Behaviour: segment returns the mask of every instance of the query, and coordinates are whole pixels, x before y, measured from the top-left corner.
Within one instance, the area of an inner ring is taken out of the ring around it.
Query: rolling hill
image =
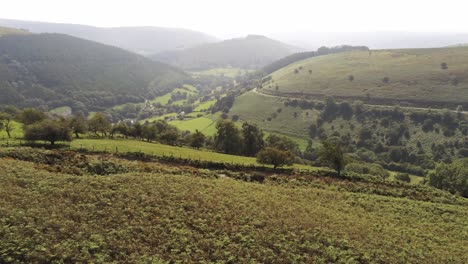
[[[265,82],[261,91],[265,93],[292,96],[305,96],[322,97],[328,95],[338,98],[348,99],[373,100],[379,104],[410,104],[428,107],[455,107],[459,104],[468,106],[468,70],[466,66],[468,59],[468,47],[456,47],[452,48],[422,49],[355,51],[316,57],[294,63],[271,74],[271,81]]]
[[[164,62],[188,70],[204,70],[214,68],[234,67],[239,68],[256,69],[264,66],[278,59],[299,51],[299,49],[269,38],[263,36],[253,35],[246,36],[248,37],[221,41],[223,42],[202,45],[184,50],[178,51],[169,51],[158,54],[151,57],[155,60]]]
[[[0,95],[0,104],[13,104],[24,107],[55,107],[67,105],[76,110],[97,110],[110,106],[127,102],[141,101],[154,95],[164,88],[170,88],[173,83],[179,83],[187,77],[183,72],[164,64],[152,61],[142,56],[113,47],[61,34],[32,34],[28,35],[9,35],[0,37]]]
[[[155,27],[123,27],[105,28],[82,25],[38,22],[4,19],[0,19],[0,26],[25,29],[33,33],[58,33],[65,34],[106,44],[115,46],[144,55],[155,54],[167,50],[180,49],[187,48],[202,44],[217,41],[214,37],[198,32],[184,29]]]

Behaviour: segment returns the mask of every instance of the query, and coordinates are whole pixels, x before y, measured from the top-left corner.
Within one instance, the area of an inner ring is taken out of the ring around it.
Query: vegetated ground
[[[268,131],[278,132],[290,136],[294,136],[305,139],[310,138],[309,133],[309,126],[315,123],[321,112],[315,109],[302,109],[299,107],[285,106],[284,104],[287,99],[283,98],[263,95],[250,91],[238,97],[230,111],[230,114],[239,116],[241,120],[255,122],[262,128]],[[408,126],[410,137],[406,142],[406,146],[415,147],[418,141],[422,143],[423,148],[429,152],[432,144],[445,144],[459,140],[464,141],[464,136],[459,131],[455,131],[454,134],[448,137],[443,135],[442,130],[423,131],[422,124],[417,124],[413,122],[408,117],[400,123]],[[342,135],[350,133],[351,137],[356,140],[362,127],[371,127],[376,132],[383,132],[386,128],[380,124],[381,119],[370,120],[365,123],[359,122],[354,115],[350,120],[345,120],[340,117],[333,120],[325,122],[322,126],[328,135],[336,132]],[[429,109],[414,110],[402,108],[399,110],[403,112],[408,116],[414,112],[426,113]],[[381,106],[369,106],[364,107],[371,109],[381,109]],[[272,118],[272,113],[276,113],[276,117]],[[444,111],[432,110],[442,113]],[[277,109],[282,109],[279,114]],[[298,117],[293,117],[295,112]],[[320,141],[317,138],[313,141]]]
[[[218,76],[224,76],[233,78],[247,74],[254,71],[254,70],[245,69],[241,68],[212,68],[214,69],[204,70],[206,71],[193,72],[192,74],[196,76],[199,75]]]
[[[0,160],[0,235],[0,263],[30,262],[164,262],[289,263],[293,262],[324,263],[468,263],[468,237],[468,201],[428,187],[414,187],[404,184],[389,185],[362,181],[352,181],[310,176],[290,177],[279,175],[268,175],[262,183],[249,182],[250,174],[172,166],[156,163],[132,162],[110,157],[23,149],[15,150],[13,155],[3,148]],[[35,162],[16,160],[11,157]],[[47,163],[52,159],[54,164]]]
[[[468,83],[466,65],[468,58],[468,47],[455,47],[453,48],[423,49],[391,50],[357,51],[334,54],[307,59],[290,65],[271,74],[272,80],[263,84],[263,89],[267,92],[278,94],[313,95],[317,96],[326,95],[345,97],[355,97],[377,99],[388,99],[395,103],[395,99],[405,101],[413,101],[416,105],[417,101],[438,102],[468,102]],[[441,63],[447,63],[447,69],[442,69]],[[349,80],[349,75],[353,75],[353,81]],[[388,83],[384,82],[384,77],[388,77]]]

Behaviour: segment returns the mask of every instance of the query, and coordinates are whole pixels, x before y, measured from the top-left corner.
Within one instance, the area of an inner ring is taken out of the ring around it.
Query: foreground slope
[[[174,82],[178,82],[187,77],[183,72],[161,63],[154,62],[139,55],[125,51],[121,49],[61,34],[32,34],[30,35],[9,35],[0,37],[0,98],[0,104],[15,104],[19,106],[46,107],[55,107],[68,105],[75,109],[86,107],[90,110],[132,101],[141,101]]]
[[[0,26],[5,26],[26,29],[33,33],[58,33],[65,34],[123,48],[144,55],[153,54],[168,50],[187,48],[202,44],[216,41],[215,38],[203,33],[184,29],[156,27],[125,27],[105,28],[82,25],[38,22],[4,19],[0,19]]]
[[[286,178],[270,177],[262,184],[233,180],[209,171],[151,163],[140,163],[81,155],[80,159],[72,159],[72,164],[58,166],[5,159],[0,159],[0,191],[0,263],[29,262],[212,262],[216,261],[236,263],[252,262],[273,263],[301,262],[334,263],[466,263],[468,246],[466,218],[468,210],[463,200],[452,204],[437,202],[423,202],[407,198],[397,198],[372,194],[373,187],[369,185],[369,194],[365,194],[365,185],[350,182],[342,184],[332,179],[317,179],[310,182],[299,179],[287,182]],[[91,168],[113,168],[114,172],[132,171],[131,173],[102,176],[72,175],[63,173],[82,173],[77,169],[85,160]],[[423,191],[413,187],[407,191],[414,194]],[[40,160],[41,156],[24,153],[33,159]],[[356,192],[345,191],[351,186]],[[60,158],[55,154],[50,158]]]
[[[468,47],[455,47],[453,48],[427,49],[396,50],[356,51],[317,57],[297,62],[275,72],[271,76],[273,80],[264,84],[264,92],[293,96],[309,95],[314,96],[322,96],[329,95],[339,98],[350,98],[374,101],[380,104],[389,104],[404,103],[435,107],[454,107],[458,104],[468,104],[468,71],[466,67],[468,60]],[[444,62],[447,67],[441,67]]]
[[[166,52],[152,56],[153,59],[186,69],[193,70],[203,70],[213,68],[233,67],[240,68],[247,68],[252,69],[261,67],[278,59],[298,51],[296,48],[280,42],[263,36],[250,35],[245,38],[232,39],[217,43],[201,45],[193,48],[179,51],[172,51]]]

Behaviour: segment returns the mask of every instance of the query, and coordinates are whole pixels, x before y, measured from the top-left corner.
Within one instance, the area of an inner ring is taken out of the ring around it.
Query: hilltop
[[[164,64],[152,61],[139,55],[117,48],[61,34],[32,34],[28,35],[8,35],[0,38],[0,99],[0,104],[13,104],[23,107],[41,107],[45,108],[69,105],[75,110],[86,111],[128,102],[142,101],[146,98],[151,99],[160,91],[166,88],[170,88],[171,84],[180,82],[188,77],[181,71]]]
[[[20,35],[31,34],[28,31],[24,30],[17,29],[13,28],[3,27],[0,26],[0,36],[9,35]]]
[[[217,43],[206,44],[180,51],[171,51],[165,52],[151,56],[155,60],[162,61],[181,68],[191,70],[204,70],[212,68],[219,68],[230,67],[252,69],[260,68],[278,59],[286,56],[298,51],[299,49],[286,44],[263,36],[253,35],[246,36],[248,37],[227,40]]]
[[[118,47],[144,55],[155,54],[166,50],[181,49],[216,41],[217,40],[213,37],[203,33],[185,29],[157,27],[116,27],[110,28],[96,27],[84,25],[69,24],[38,22],[4,19],[0,19],[0,26],[6,26],[14,28],[20,28],[28,30],[33,33],[61,33]]]
[[[264,83],[262,90],[265,93],[297,97],[306,96],[323,97],[327,95],[345,99],[374,100],[379,104],[410,104],[428,107],[455,107],[459,104],[467,105],[468,99],[468,73],[465,66],[468,60],[468,47],[458,47],[454,48],[420,49],[392,50],[355,51],[315,57],[294,63],[271,74],[271,81]]]

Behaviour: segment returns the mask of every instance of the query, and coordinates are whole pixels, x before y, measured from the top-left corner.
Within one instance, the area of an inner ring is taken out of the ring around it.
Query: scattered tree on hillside
[[[89,130],[95,134],[98,137],[100,132],[102,136],[107,136],[107,135],[111,130],[112,127],[110,122],[107,118],[103,113],[97,113],[89,120],[88,124]]]
[[[205,135],[199,131],[197,129],[191,136],[190,142],[190,146],[194,148],[199,149],[204,146],[206,139]]]
[[[291,152],[282,150],[272,147],[267,147],[259,152],[257,155],[257,162],[261,164],[266,164],[273,165],[274,170],[275,168],[281,167],[285,165],[292,165],[294,161],[294,156]]]
[[[11,133],[14,128],[13,122],[13,117],[11,114],[7,113],[0,113],[0,132],[3,128],[7,134],[8,138],[11,138]]]
[[[348,78],[348,80],[352,82],[353,80],[354,82],[354,76],[353,75],[349,75]]]
[[[88,130],[88,125],[87,120],[84,116],[84,115],[80,113],[71,118],[69,125],[72,131],[76,138],[79,138],[79,134],[83,134],[87,132]]]
[[[111,135],[113,136],[114,134],[118,133],[122,135],[126,138],[130,135],[130,129],[127,125],[127,124],[123,122],[119,122],[118,124],[112,127]]]
[[[39,122],[46,119],[47,117],[44,113],[38,110],[30,108],[29,108],[22,111],[19,116],[19,120],[25,125],[29,125],[34,123]]]
[[[288,137],[271,134],[266,138],[265,143],[266,146],[276,148],[284,151],[288,151],[292,153],[296,154],[300,153],[299,148],[299,147],[296,142],[295,142],[289,138]]]
[[[53,120],[44,120],[24,127],[24,139],[31,141],[42,140],[50,142],[52,146],[58,141],[71,141],[71,130],[68,125],[65,121]]]
[[[319,159],[321,163],[334,169],[340,177],[341,172],[344,168],[345,164],[344,156],[342,148],[341,143],[338,139],[332,138],[322,142],[322,146],[318,152]]]
[[[239,130],[233,122],[228,120],[220,120],[216,125],[217,132],[215,136],[215,140],[214,144],[216,150],[229,154],[240,154],[243,148],[242,139],[241,135]]]
[[[442,64],[441,62],[441,69],[446,70],[448,69],[448,67],[447,63],[443,62]]]
[[[244,142],[243,143],[244,147],[243,154],[247,156],[256,156],[257,153],[264,147],[263,132],[256,124],[245,122],[242,126],[242,133]]]
[[[385,83],[388,83],[390,79],[388,78],[390,77],[385,77],[381,80]]]

